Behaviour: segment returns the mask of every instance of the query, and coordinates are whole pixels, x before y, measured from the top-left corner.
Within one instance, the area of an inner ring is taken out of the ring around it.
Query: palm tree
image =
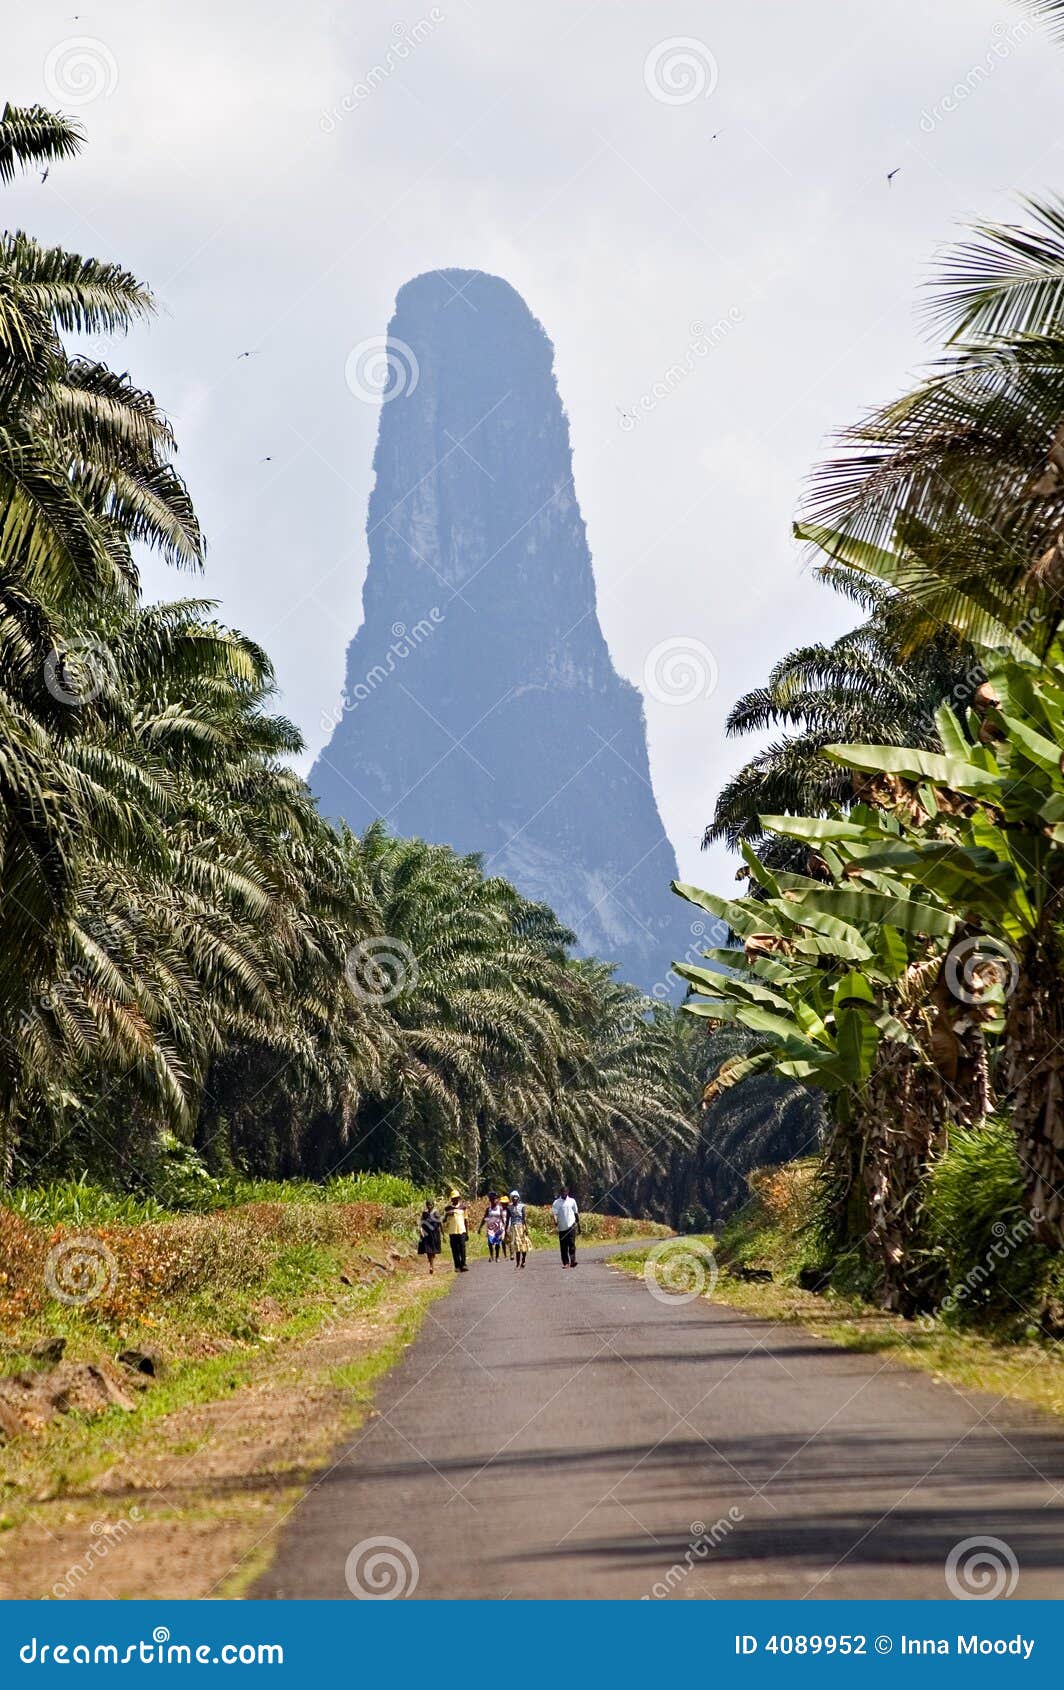
[[[1047,22],[1056,38],[1064,42],[1064,0],[1022,0],[1027,8]]]
[[[20,170],[43,164],[49,166],[60,159],[75,156],[83,141],[83,130],[69,119],[37,105],[30,107],[17,107],[7,102],[0,113],[0,183],[11,182]]]
[[[99,364],[68,355],[61,336],[81,332],[120,332],[151,310],[150,295],[122,268],[42,246],[21,233],[0,240],[0,735],[5,746],[0,770],[0,1029],[0,1178],[8,1164],[17,1054],[16,1018],[56,974],[75,903],[78,847],[89,831],[113,854],[145,852],[147,828],[138,808],[142,785],[135,768],[79,744],[81,718],[95,712],[96,685],[86,685],[86,630],[83,619],[90,606],[129,602],[137,584],[131,545],[140,540],[176,561],[194,562],[201,556],[201,539],[186,491],[170,465],[173,438],[153,399]],[[0,117],[0,181],[31,164],[68,157],[80,147],[80,130],[46,111],[7,106]]]
[[[1002,630],[1015,630],[1038,651],[1046,651],[1061,620],[1059,588],[1064,576],[1064,315],[1064,208],[1054,202],[1031,202],[1026,223],[978,227],[945,261],[930,314],[950,335],[945,351],[928,381],[840,436],[841,451],[815,473],[808,515],[812,526],[837,535],[834,554],[874,575],[885,575],[910,606],[902,638],[917,645],[943,630],[1002,644]]]
[[[758,734],[775,725],[795,729],[756,754],[720,790],[713,819],[703,837],[704,848],[722,840],[734,847],[745,838],[762,854],[767,850],[775,867],[798,867],[805,857],[784,843],[766,841],[759,818],[766,813],[806,815],[849,804],[855,796],[850,775],[821,756],[825,744],[867,738],[886,744],[938,745],[934,711],[946,696],[965,705],[984,677],[971,649],[945,633],[906,654],[902,643],[909,608],[890,586],[840,561],[829,561],[817,569],[818,578],[860,603],[870,614],[862,626],[831,643],[803,647],[787,655],[773,668],[766,685],[742,696],[727,718],[728,735]]]

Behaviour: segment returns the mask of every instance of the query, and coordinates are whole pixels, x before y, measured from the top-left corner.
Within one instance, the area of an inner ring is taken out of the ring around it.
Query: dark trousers
[[[455,1271],[463,1271],[466,1267],[467,1234],[450,1234],[449,1239]]]
[[[562,1263],[567,1266],[575,1265],[576,1255],[576,1242],[577,1230],[575,1225],[565,1231],[559,1233],[559,1244]]]

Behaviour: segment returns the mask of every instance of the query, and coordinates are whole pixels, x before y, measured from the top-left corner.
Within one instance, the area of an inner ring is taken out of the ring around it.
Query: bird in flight
[[[257,355],[257,350],[246,350],[238,354],[237,361]]]
[[[714,132],[710,137],[711,141],[715,141],[721,135],[725,132],[722,128],[721,130]]]
[[[268,455],[259,460],[261,462],[268,462],[272,461],[272,456]]]
[[[899,172],[901,167],[896,167],[895,169],[888,173],[886,178],[889,185],[892,185],[893,180]]]
[[[40,178],[42,183],[46,182],[50,173],[50,169],[46,168],[41,174]]]

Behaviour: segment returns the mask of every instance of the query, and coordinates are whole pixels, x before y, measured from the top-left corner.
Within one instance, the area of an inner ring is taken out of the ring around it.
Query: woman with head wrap
[[[527,1225],[526,1206],[521,1200],[519,1191],[513,1190],[509,1195],[506,1241],[508,1254],[512,1254],[515,1259],[515,1267],[519,1269],[525,1267],[531,1246],[530,1236]]]

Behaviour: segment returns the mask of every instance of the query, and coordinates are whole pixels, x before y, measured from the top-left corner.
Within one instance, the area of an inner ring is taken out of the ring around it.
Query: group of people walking
[[[505,1256],[513,1260],[516,1269],[524,1269],[532,1246],[526,1208],[517,1189],[506,1195],[489,1191],[485,1210],[475,1230],[486,1232],[489,1259],[494,1262]],[[446,1234],[456,1272],[466,1272],[469,1231],[469,1213],[459,1190],[453,1188],[441,1214],[431,1199],[427,1199],[420,1218],[418,1252],[426,1257],[430,1273],[434,1273],[435,1259],[442,1251],[442,1237]],[[576,1238],[579,1231],[579,1208],[571,1192],[565,1187],[551,1207],[557,1229],[563,1269],[576,1266]]]

